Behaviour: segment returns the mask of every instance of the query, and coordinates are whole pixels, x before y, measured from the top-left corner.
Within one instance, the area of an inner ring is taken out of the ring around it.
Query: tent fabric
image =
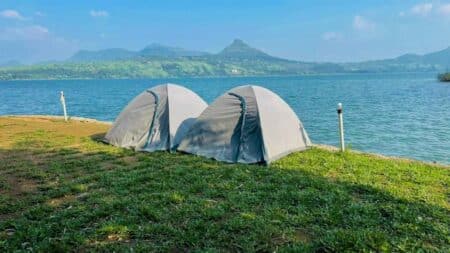
[[[301,122],[293,110],[276,94],[262,87],[248,85],[234,88],[225,93],[213,102],[197,119],[179,145],[178,150],[207,157],[226,162],[253,163],[265,162],[267,164],[292,152],[306,149],[312,144]]]
[[[163,84],[144,91],[132,100],[119,115],[105,137],[106,142],[116,146],[133,149],[139,151],[173,150],[177,147],[181,139],[186,133],[195,120],[207,106],[206,102],[193,92],[188,89],[178,85],[172,84]]]

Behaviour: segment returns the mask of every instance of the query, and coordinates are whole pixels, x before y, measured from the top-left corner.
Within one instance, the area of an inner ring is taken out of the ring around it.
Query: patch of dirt
[[[64,195],[66,196],[50,199],[46,201],[46,204],[52,207],[58,207],[66,203],[74,201],[76,198],[76,196],[72,195]]]
[[[122,241],[129,242],[128,237],[128,235],[126,235],[113,233],[108,235],[107,236],[107,241]]]
[[[127,165],[134,164],[138,162],[138,158],[134,156],[127,156],[120,159],[120,160],[126,164]]]
[[[35,180],[28,179],[24,178],[20,178],[12,175],[6,175],[6,182],[9,187],[5,190],[4,191],[5,194],[12,196],[20,196],[27,193],[37,192],[38,184]]]

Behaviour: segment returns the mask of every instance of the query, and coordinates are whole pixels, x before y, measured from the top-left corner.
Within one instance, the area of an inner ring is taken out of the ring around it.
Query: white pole
[[[339,125],[340,143],[340,147],[342,152],[346,151],[345,150],[344,133],[343,116],[343,110],[342,103],[338,103],[337,112],[338,113]]]
[[[68,121],[68,117],[66,107],[65,99],[63,91],[61,91],[60,94],[61,94],[60,99],[63,109],[65,122],[66,121]]]

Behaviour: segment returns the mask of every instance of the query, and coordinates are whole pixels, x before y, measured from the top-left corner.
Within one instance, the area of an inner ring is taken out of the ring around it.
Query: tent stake
[[[64,115],[64,119],[67,123],[68,119],[68,117],[66,107],[65,99],[63,91],[61,91],[60,94],[61,94],[60,99],[63,109]]]
[[[343,110],[342,103],[338,103],[337,113],[338,113],[339,126],[340,142],[340,147],[342,152],[346,151],[345,150],[344,133],[343,116]]]

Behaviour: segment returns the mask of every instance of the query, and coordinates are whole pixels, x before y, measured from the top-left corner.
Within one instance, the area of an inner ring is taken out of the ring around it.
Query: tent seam
[[[266,151],[266,145],[264,136],[262,126],[261,120],[259,107],[258,98],[255,93],[254,86],[251,86],[252,91],[255,98],[255,100],[257,112],[258,123],[262,141],[262,145],[261,149],[263,156],[264,162],[269,163],[269,158]]]
[[[241,104],[241,106],[242,114],[240,118],[241,122],[240,134],[239,139],[239,144],[237,149],[237,153],[235,157],[234,156],[234,160],[236,163],[239,159],[239,158],[241,151],[241,147],[243,140],[243,132],[245,125],[246,116],[247,110],[247,104],[244,98],[244,97],[241,96],[235,93],[228,93],[231,95],[236,97],[240,100]]]
[[[154,92],[150,90],[148,90],[146,91],[150,93],[154,96],[155,100],[155,108],[154,113],[152,118],[152,122],[149,129],[147,139],[145,144],[143,147],[143,149],[146,149],[148,147],[150,139],[154,136],[153,135],[154,121],[155,121],[158,108],[159,102],[159,96]]]
[[[167,99],[166,104],[168,114],[167,118],[168,122],[167,121],[168,129],[168,149],[170,153],[171,149],[172,145],[171,140],[172,142],[170,125],[171,119],[170,107],[169,90],[169,85],[171,84],[167,84],[166,87],[166,95]]]

